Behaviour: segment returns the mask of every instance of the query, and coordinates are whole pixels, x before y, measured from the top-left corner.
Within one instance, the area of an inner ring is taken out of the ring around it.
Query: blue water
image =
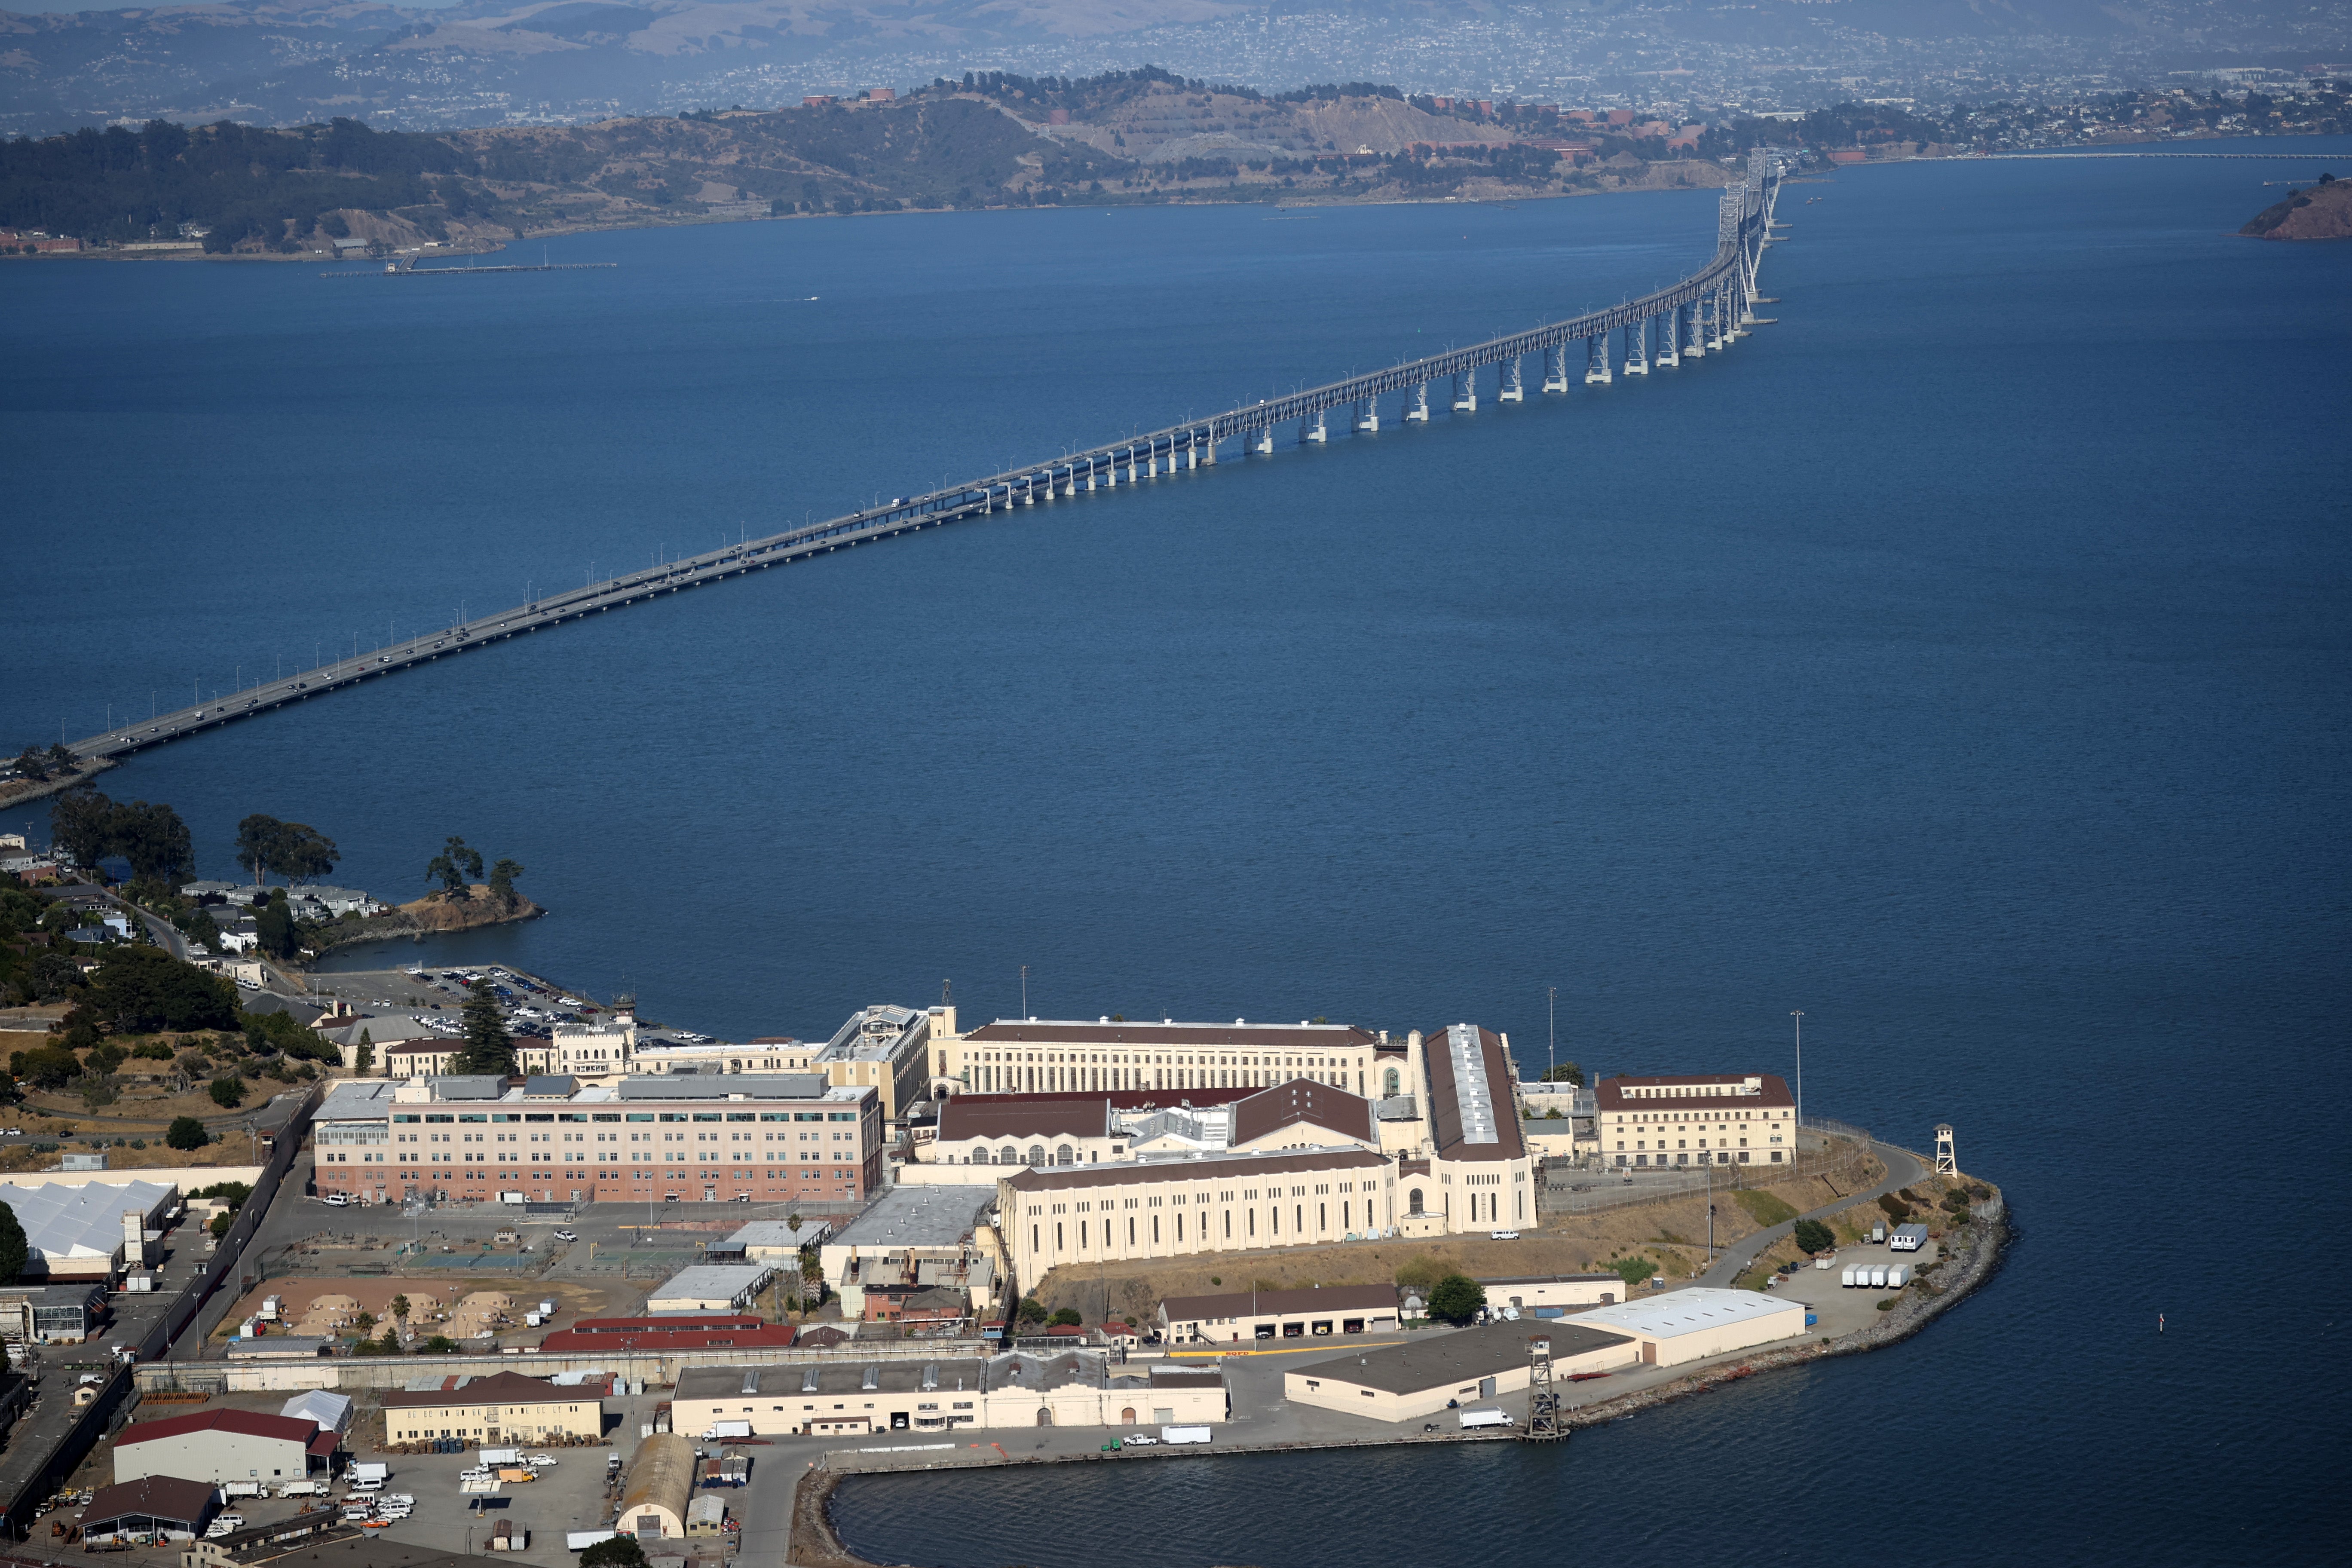
[[[1296,452],[850,552],[540,636],[136,759],[104,787],[176,805],[215,875],[247,811],[311,821],[344,847],[341,881],[406,894],[447,832],[521,860],[548,921],[374,956],[511,960],[717,1034],[815,1033],[871,1000],[929,1001],[949,977],[967,1018],[1030,1011],[1491,1024],[1541,1063],[1547,985],[1560,987],[1560,1053],[1604,1071],[1790,1069],[1789,1009],[1805,1008],[1807,1105],[1916,1144],[1949,1118],[1966,1164],[2006,1184],[2025,1231],[1997,1281],[1918,1340],[1581,1435],[1566,1452],[1360,1455],[856,1482],[839,1503],[851,1542],[884,1560],[948,1564],[1526,1563],[1580,1550],[1815,1562],[2306,1562],[2344,1530],[2345,1269],[2330,1217],[2346,1176],[2347,630],[2352,247],[2265,245],[2231,237],[2295,166],[2104,162],[1870,168],[1789,191],[1765,279],[1777,325],[1683,371]],[[320,280],[307,266],[0,268],[0,444],[12,584],[0,741],[49,738],[456,614],[911,488],[1641,290],[1697,259],[1713,228],[1699,194],[1474,208],[964,215],[591,236],[551,251],[620,269],[492,279]]]

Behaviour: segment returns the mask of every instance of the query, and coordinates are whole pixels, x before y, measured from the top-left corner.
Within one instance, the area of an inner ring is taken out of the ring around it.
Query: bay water
[[[337,880],[409,898],[446,834],[521,861],[546,920],[341,962],[511,962],[720,1037],[828,1032],[856,1005],[953,997],[978,1018],[1031,1015],[1344,1019],[1399,1030],[1473,1019],[1507,1031],[1530,1071],[1557,1056],[1603,1072],[1793,1070],[1790,1011],[1804,1009],[1806,1105],[1916,1147],[1948,1119],[1965,1166],[2005,1185],[2021,1237],[1994,1282],[1915,1341],[1589,1431],[1561,1450],[1363,1453],[857,1480],[837,1501],[850,1542],[879,1559],[942,1564],[1538,1563],[1590,1552],[1837,1562],[2305,1562],[2342,1535],[2346,1269],[2336,1240],[2345,1067],[2352,248],[2241,240],[2235,226],[2347,144],[2312,143],[2312,163],[2084,160],[1872,167],[1788,187],[1763,278],[1775,323],[1682,370],[1460,416],[1298,449],[835,555],[529,637],[135,758],[100,785],[179,808],[213,877],[249,811],[313,823],[343,847]],[[53,741],[545,590],[1638,293],[1698,263],[1713,240],[1711,192],[1517,205],[1034,212],[730,226],[575,237],[544,253],[616,269],[462,279],[320,277],[311,266],[15,264],[0,271],[0,451],[10,574],[0,745]]]

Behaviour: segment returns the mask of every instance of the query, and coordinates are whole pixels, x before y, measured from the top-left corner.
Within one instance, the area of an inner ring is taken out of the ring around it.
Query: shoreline
[[[1958,1263],[1957,1276],[1932,1289],[1908,1291],[1877,1321],[1841,1340],[1798,1344],[1708,1368],[1667,1384],[1562,1413],[1562,1425],[1570,1431],[1605,1426],[1677,1400],[1702,1394],[1761,1374],[1843,1355],[1865,1353],[1906,1341],[1982,1286],[1997,1270],[2011,1232],[2004,1194],[1994,1212],[1983,1219],[1967,1247],[1948,1252],[1937,1267]],[[830,1507],[842,1481],[862,1471],[834,1467],[829,1455],[807,1469],[795,1484],[784,1568],[913,1568],[906,1564],[884,1564],[857,1555],[839,1538]],[[1337,1449],[1519,1441],[1516,1433],[1429,1436],[1401,1433],[1394,1436],[1320,1440],[1202,1451],[1184,1447],[1118,1456],[1122,1462],[1173,1461]],[[923,1466],[924,1469],[998,1468],[1102,1462],[1110,1456],[1096,1453],[1038,1458],[1008,1456]]]

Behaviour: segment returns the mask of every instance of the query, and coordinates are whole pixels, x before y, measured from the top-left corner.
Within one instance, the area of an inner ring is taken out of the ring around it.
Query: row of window
[[[772,1112],[503,1112],[394,1113],[390,1119],[395,1124],[499,1123],[594,1123],[842,1122],[858,1121],[861,1112],[853,1110]]]

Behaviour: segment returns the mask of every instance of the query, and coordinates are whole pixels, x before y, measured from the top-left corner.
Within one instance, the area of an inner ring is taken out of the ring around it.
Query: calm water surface
[[[855,1005],[955,993],[970,1016],[1031,1011],[1492,1024],[1540,1066],[1546,985],[1560,986],[1560,1053],[1604,1071],[1789,1069],[1788,1010],[1806,1009],[1808,1105],[1916,1144],[1948,1117],[1966,1163],[2007,1184],[2025,1233],[1994,1285],[1916,1341],[1584,1434],[1568,1450],[1336,1456],[856,1482],[839,1505],[851,1541],[883,1559],[941,1564],[1549,1563],[1568,1550],[1798,1562],[2301,1563],[2342,1536],[2346,1269],[2309,1198],[2346,1178],[2347,698],[2352,249],[2234,239],[2285,165],[2110,162],[1866,169],[1789,191],[1766,277],[1779,324],[1685,369],[942,531],[572,626],[134,760],[106,788],[177,805],[215,876],[247,811],[311,821],[344,847],[341,880],[406,896],[446,833],[520,859],[550,920],[388,958],[506,959],[721,1035],[829,1031]],[[1696,262],[1713,232],[1707,193],[1518,207],[971,215],[593,236],[552,247],[616,272],[322,282],[310,268],[21,266],[0,269],[0,444],[13,578],[0,740],[49,739],[567,583],[916,487],[1640,291]]]

